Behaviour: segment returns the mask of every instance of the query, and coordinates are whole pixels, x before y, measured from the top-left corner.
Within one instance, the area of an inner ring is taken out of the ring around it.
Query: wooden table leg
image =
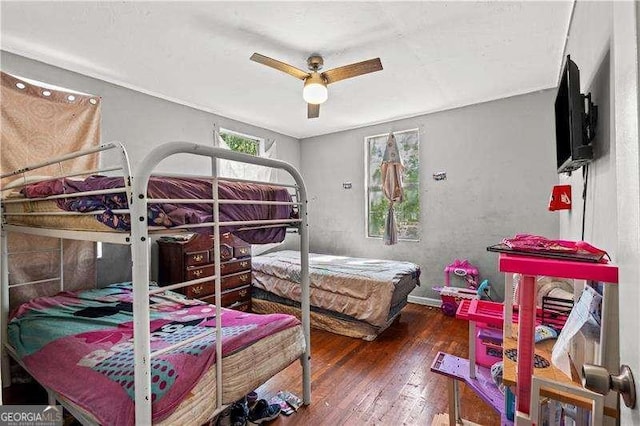
[[[449,419],[449,426],[455,426],[458,424],[457,422],[460,416],[459,409],[459,402],[458,385],[457,380],[451,378],[448,382],[449,406],[449,411],[448,415]]]

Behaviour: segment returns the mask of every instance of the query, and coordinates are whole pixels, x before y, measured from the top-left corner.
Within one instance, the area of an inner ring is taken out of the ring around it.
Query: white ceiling
[[[545,2],[93,2],[1,2],[1,45],[2,49],[168,99],[299,138],[303,138],[554,87],[559,72],[573,1]],[[316,51],[325,57],[325,70],[379,56],[385,70],[329,85],[329,99],[321,108],[320,119],[307,120],[301,80],[248,60],[255,51],[304,69],[307,56]]]

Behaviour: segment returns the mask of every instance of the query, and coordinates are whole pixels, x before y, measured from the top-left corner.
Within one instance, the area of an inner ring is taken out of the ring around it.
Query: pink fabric
[[[525,251],[556,252],[554,253],[588,253],[603,256],[609,256],[605,251],[595,247],[583,241],[552,240],[541,236],[525,234],[517,234],[516,237],[503,239],[503,243],[513,249]],[[603,257],[602,262],[608,262]]]
[[[132,318],[130,310],[130,292],[111,288],[107,290],[94,290],[91,294],[100,296],[91,300],[86,293],[63,293],[53,298],[36,299],[17,310],[11,322],[9,331],[11,344],[17,348],[27,368],[42,385],[49,387],[93,414],[101,424],[120,425],[134,424],[133,375],[133,321],[112,324],[122,318]],[[153,420],[158,422],[171,414],[204,374],[215,362],[215,332],[191,344],[168,352],[151,360]],[[156,298],[151,306],[151,350],[157,350],[215,328],[215,307],[196,301],[190,306]],[[241,350],[266,337],[299,324],[295,317],[283,314],[259,315],[223,309],[222,315],[223,355],[228,355]]]

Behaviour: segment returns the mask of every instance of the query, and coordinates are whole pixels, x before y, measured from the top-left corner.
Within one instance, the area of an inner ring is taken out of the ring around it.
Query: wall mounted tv
[[[591,101],[591,93],[584,95],[580,93],[580,81],[579,70],[568,54],[564,67],[555,102],[556,140],[557,166],[558,173],[572,172],[593,160],[593,151],[591,143],[595,135],[597,119],[597,107]]]

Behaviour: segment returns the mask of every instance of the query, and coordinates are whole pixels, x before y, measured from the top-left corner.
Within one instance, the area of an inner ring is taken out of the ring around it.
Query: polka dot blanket
[[[38,298],[22,305],[13,313],[8,329],[9,341],[36,380],[92,413],[101,424],[115,424],[122,425],[134,423],[134,397],[132,288],[130,283],[118,283],[103,288],[74,293],[64,292],[52,297]],[[189,393],[201,377],[215,362],[215,307],[196,300],[186,300],[177,295],[169,300],[161,297],[150,297],[151,348],[152,352],[207,332],[211,333],[184,346],[169,350],[151,360],[151,380],[154,423],[167,417]],[[222,309],[222,330],[223,356],[240,350],[263,338],[299,324],[295,317],[283,314],[259,315]]]

